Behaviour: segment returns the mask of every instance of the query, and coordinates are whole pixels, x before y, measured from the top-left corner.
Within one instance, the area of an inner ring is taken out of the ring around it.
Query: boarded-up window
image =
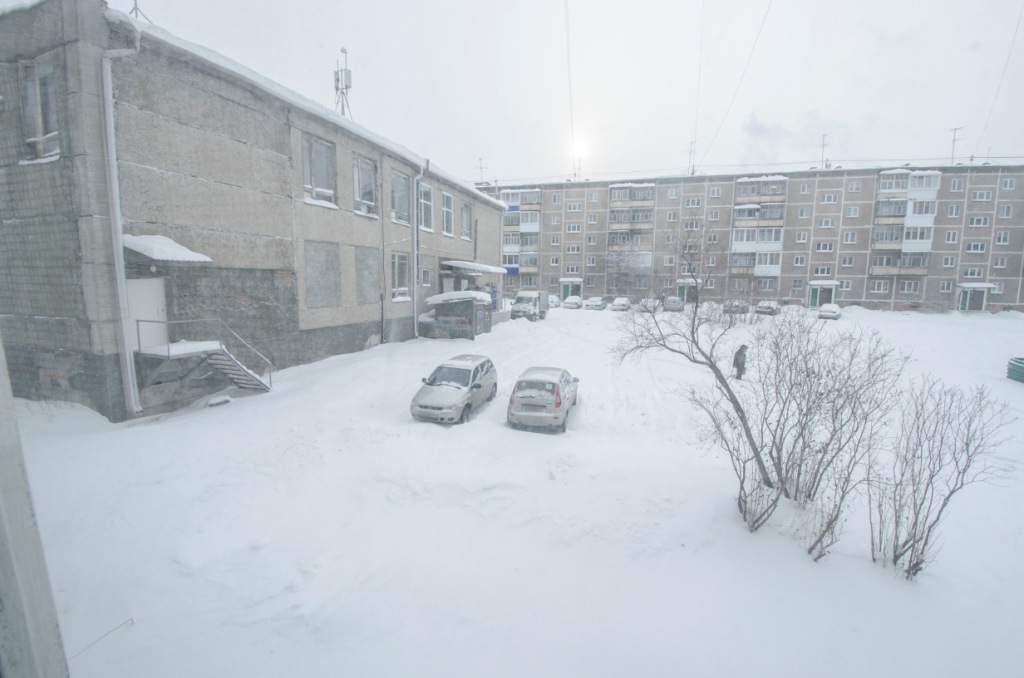
[[[307,308],[315,308],[336,307],[341,305],[341,278],[340,245],[336,243],[315,241],[305,241],[304,246],[305,274],[305,295]]]
[[[381,265],[380,252],[379,248],[363,247],[355,247],[356,285],[356,300],[358,305],[369,305],[378,304],[380,300],[380,269]]]

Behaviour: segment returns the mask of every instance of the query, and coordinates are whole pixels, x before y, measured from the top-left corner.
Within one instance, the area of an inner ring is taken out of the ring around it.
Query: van
[[[520,291],[517,295],[511,308],[511,319],[516,319],[522,317],[526,317],[531,321],[535,321],[539,319],[545,319],[549,306],[549,301],[548,294],[535,291]]]

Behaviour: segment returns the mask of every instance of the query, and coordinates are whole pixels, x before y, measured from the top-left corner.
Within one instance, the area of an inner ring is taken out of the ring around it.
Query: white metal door
[[[168,343],[165,283],[164,278],[127,279],[127,293],[129,312],[127,332],[130,350],[166,345]],[[159,322],[136,322],[141,320]]]

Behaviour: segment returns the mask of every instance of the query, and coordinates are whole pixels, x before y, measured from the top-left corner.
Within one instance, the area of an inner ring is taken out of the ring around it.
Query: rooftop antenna
[[[138,4],[138,0],[134,0],[132,10],[130,11],[130,15],[137,19],[141,16],[143,18],[148,22],[152,23],[144,13],[139,9]]]
[[[334,82],[336,95],[335,106],[342,116],[346,116],[346,109],[348,109],[348,117],[352,118],[350,106],[348,100],[348,92],[351,88],[351,72],[348,67],[347,62],[347,49],[341,48],[340,53],[344,60],[344,66],[342,66],[340,60],[336,62],[336,69],[334,73]]]
[[[479,158],[479,166],[478,168],[480,172],[480,178],[481,184],[484,180],[483,170],[488,169],[490,168],[482,165],[482,158]]]
[[[955,162],[955,147],[958,140],[957,136],[957,132],[963,128],[963,126],[959,126],[961,127],[951,128],[946,131],[951,131],[953,136],[952,141],[952,145],[950,165],[953,165]]]
[[[826,143],[826,138],[832,134],[830,133],[822,133],[821,154],[821,162],[820,166],[827,169],[825,159],[825,148],[831,145]]]

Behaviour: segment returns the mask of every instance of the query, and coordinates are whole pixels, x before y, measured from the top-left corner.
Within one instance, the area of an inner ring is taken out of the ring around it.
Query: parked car
[[[626,311],[630,309],[631,303],[629,299],[625,297],[616,297],[611,304],[611,311]]]
[[[558,295],[554,294],[549,294],[549,308],[557,308],[561,306],[561,299]]]
[[[511,307],[511,319],[514,320],[520,317],[527,317],[531,322],[540,319],[545,319],[549,304],[549,294],[537,291],[519,291]]]
[[[507,415],[508,425],[512,428],[551,428],[565,431],[570,412],[578,401],[578,378],[574,378],[566,370],[555,367],[530,367],[519,376],[509,400]]]
[[[676,296],[669,296],[664,299],[663,306],[666,311],[672,311],[677,312],[683,310],[684,304],[681,298]]]
[[[584,309],[591,310],[604,310],[607,305],[602,297],[595,296],[593,297],[589,297],[584,303]]]
[[[577,296],[567,296],[562,303],[562,307],[568,309],[580,309],[583,304],[581,297]]]
[[[755,313],[761,315],[769,315],[773,316],[776,315],[780,312],[781,308],[780,304],[776,301],[770,300],[763,300],[758,303],[755,308]]]
[[[491,360],[484,355],[462,354],[454,357],[438,365],[430,376],[422,379],[423,384],[412,400],[410,407],[412,416],[418,420],[445,423],[464,423],[468,421],[473,411],[494,398],[497,392],[497,372]]]
[[[729,300],[724,303],[722,309],[723,313],[732,314],[745,314],[749,312],[749,304],[745,301],[733,299],[735,300]]]
[[[839,319],[841,315],[840,307],[836,304],[830,303],[820,305],[818,312],[818,319]]]

